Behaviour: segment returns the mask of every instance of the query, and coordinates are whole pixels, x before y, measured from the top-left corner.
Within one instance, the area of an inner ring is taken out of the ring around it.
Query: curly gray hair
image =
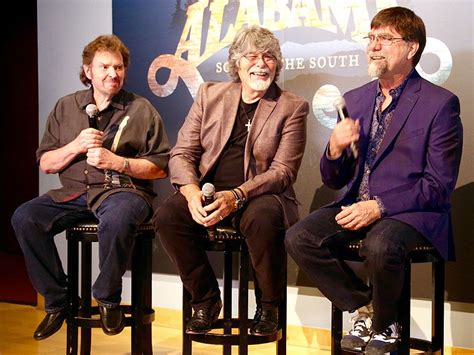
[[[230,46],[228,58],[229,70],[229,76],[236,82],[240,82],[240,78],[238,74],[240,59],[251,50],[255,49],[259,52],[263,53],[267,53],[276,58],[276,68],[274,82],[278,79],[281,70],[283,66],[283,60],[279,42],[272,32],[265,28],[255,25],[249,27],[245,27],[239,30]]]

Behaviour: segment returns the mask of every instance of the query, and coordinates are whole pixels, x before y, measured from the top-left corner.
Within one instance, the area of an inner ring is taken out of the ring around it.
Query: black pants
[[[401,295],[405,274],[405,265],[408,253],[415,248],[426,243],[425,238],[409,225],[394,219],[384,218],[361,230],[353,232],[345,230],[336,223],[335,218],[336,214],[340,212],[340,208],[323,208],[313,212],[288,230],[285,242],[288,252],[302,270],[306,273],[325,296],[340,309],[346,311],[352,311],[373,301],[374,315],[372,326],[375,331],[380,332],[396,321],[398,310],[398,302]],[[364,259],[364,265],[371,287],[364,281],[360,279],[344,261],[337,257],[337,246],[355,239],[364,239],[359,253]]]
[[[180,193],[176,193],[156,209],[153,219],[155,228],[164,248],[177,268],[184,286],[190,293],[192,297],[192,305],[195,310],[210,306],[220,298],[220,292],[216,278],[203,246],[203,239],[199,237],[207,232],[205,228],[194,221],[189,211],[186,199]],[[286,261],[286,253],[284,245],[285,232],[282,206],[273,195],[263,195],[249,201],[241,213],[238,228],[246,240],[254,273],[254,279],[257,292],[257,302],[265,309],[274,308],[280,304],[286,285],[285,269]]]

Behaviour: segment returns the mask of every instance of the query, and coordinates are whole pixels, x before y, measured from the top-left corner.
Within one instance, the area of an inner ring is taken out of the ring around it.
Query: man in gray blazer
[[[353,327],[341,342],[343,348],[351,350],[365,349],[366,354],[374,355],[395,351],[400,337],[397,321],[398,304],[405,275],[405,264],[408,252],[421,245],[430,243],[444,259],[453,259],[454,252],[450,213],[450,198],[456,184],[462,152],[462,129],[459,100],[454,94],[421,78],[414,68],[419,61],[426,42],[425,27],[421,18],[407,8],[393,7],[381,11],[373,18],[367,38],[367,56],[370,75],[378,79],[346,93],[345,98],[349,118],[337,122],[321,161],[321,173],[324,183],[332,188],[347,187],[342,199],[311,214],[288,230],[285,242],[289,253],[301,268],[307,273],[324,295],[342,310],[360,310],[352,319]],[[371,287],[355,275],[343,260],[337,257],[337,247],[353,239],[362,239],[360,251],[370,281]],[[353,148],[356,141],[359,146],[358,152]]]
[[[251,330],[251,334],[266,335],[275,332],[278,327],[278,306],[281,302],[286,285],[285,269],[286,255],[284,244],[285,230],[298,220],[297,203],[293,187],[303,156],[306,140],[306,122],[309,106],[304,99],[279,88],[275,82],[283,65],[279,42],[269,30],[255,26],[240,30],[230,47],[228,59],[232,83],[203,83],[180,132],[169,163],[170,179],[177,192],[157,208],[154,217],[154,225],[164,247],[178,269],[185,288],[191,293],[194,313],[187,326],[187,332],[206,333],[217,319],[222,305],[218,284],[201,242],[207,227],[220,223],[232,223],[246,239],[254,272],[257,292],[257,311]],[[214,203],[204,206],[201,188],[205,182],[215,184],[216,191]]]

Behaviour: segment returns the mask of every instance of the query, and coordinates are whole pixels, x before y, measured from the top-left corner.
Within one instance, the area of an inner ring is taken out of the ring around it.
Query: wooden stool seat
[[[410,352],[410,348],[434,354],[443,354],[444,340],[444,295],[445,273],[445,265],[444,261],[432,245],[424,245],[416,248],[409,253],[405,269],[406,270],[403,288],[399,304],[398,316],[398,320],[401,330],[401,339],[398,349],[398,355],[408,355]],[[427,262],[432,262],[432,318],[431,341],[410,337],[410,310],[411,288],[411,263],[424,263]],[[336,355],[351,352],[341,349],[342,329],[342,312],[332,303],[331,334],[331,354]],[[359,262],[363,261],[359,254],[362,241],[354,241],[339,249],[340,254],[343,259],[349,261],[355,261]]]
[[[223,308],[224,317],[216,322],[210,332],[202,334],[186,333],[186,326],[192,316],[191,295],[183,288],[183,355],[192,355],[192,341],[210,344],[223,345],[223,355],[231,355],[231,346],[239,346],[239,355],[248,354],[248,345],[267,343],[276,341],[277,354],[282,355],[286,354],[286,291],[282,303],[279,308],[279,318],[280,328],[273,334],[265,336],[250,335],[249,330],[252,319],[248,319],[248,285],[250,269],[248,249],[244,237],[231,227],[223,227],[217,226],[214,240],[210,240],[208,236],[203,236],[206,240],[205,250],[210,251],[224,251],[224,275]],[[238,310],[238,318],[232,318],[232,281],[233,255],[234,251],[240,254]]]
[[[66,230],[66,234],[68,254],[67,268],[68,272],[68,297],[71,310],[67,318],[67,354],[78,354],[78,329],[81,328],[80,345],[80,351],[82,355],[91,354],[91,328],[101,328],[101,325],[98,306],[92,306],[91,288],[92,244],[98,241],[98,221],[85,221]],[[120,305],[125,318],[125,326],[131,327],[131,346],[132,354],[152,354],[152,347],[151,324],[155,319],[154,311],[151,305],[151,282],[152,244],[154,236],[153,226],[149,223],[144,223],[139,226],[136,237],[135,245],[132,257],[131,277],[132,289],[132,305]],[[81,243],[81,260],[79,261],[79,243]],[[81,277],[79,281],[79,264],[81,265]],[[79,296],[79,282],[81,286],[81,291]]]

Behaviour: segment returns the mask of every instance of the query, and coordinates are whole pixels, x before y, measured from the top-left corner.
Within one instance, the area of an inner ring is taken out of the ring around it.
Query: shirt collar
[[[397,87],[393,89],[392,88],[389,92],[393,99],[398,99],[406,86],[407,83],[409,79],[413,76],[414,76],[415,70],[413,67],[412,69],[401,84]],[[377,97],[383,94],[382,93],[380,86],[380,82],[377,86]]]
[[[122,89],[113,97],[109,107],[112,106],[112,107],[123,111],[126,105],[128,94]],[[80,104],[81,109],[85,109],[87,105],[91,104],[95,104],[93,96],[93,90],[91,86],[87,91],[83,98],[83,99]]]

